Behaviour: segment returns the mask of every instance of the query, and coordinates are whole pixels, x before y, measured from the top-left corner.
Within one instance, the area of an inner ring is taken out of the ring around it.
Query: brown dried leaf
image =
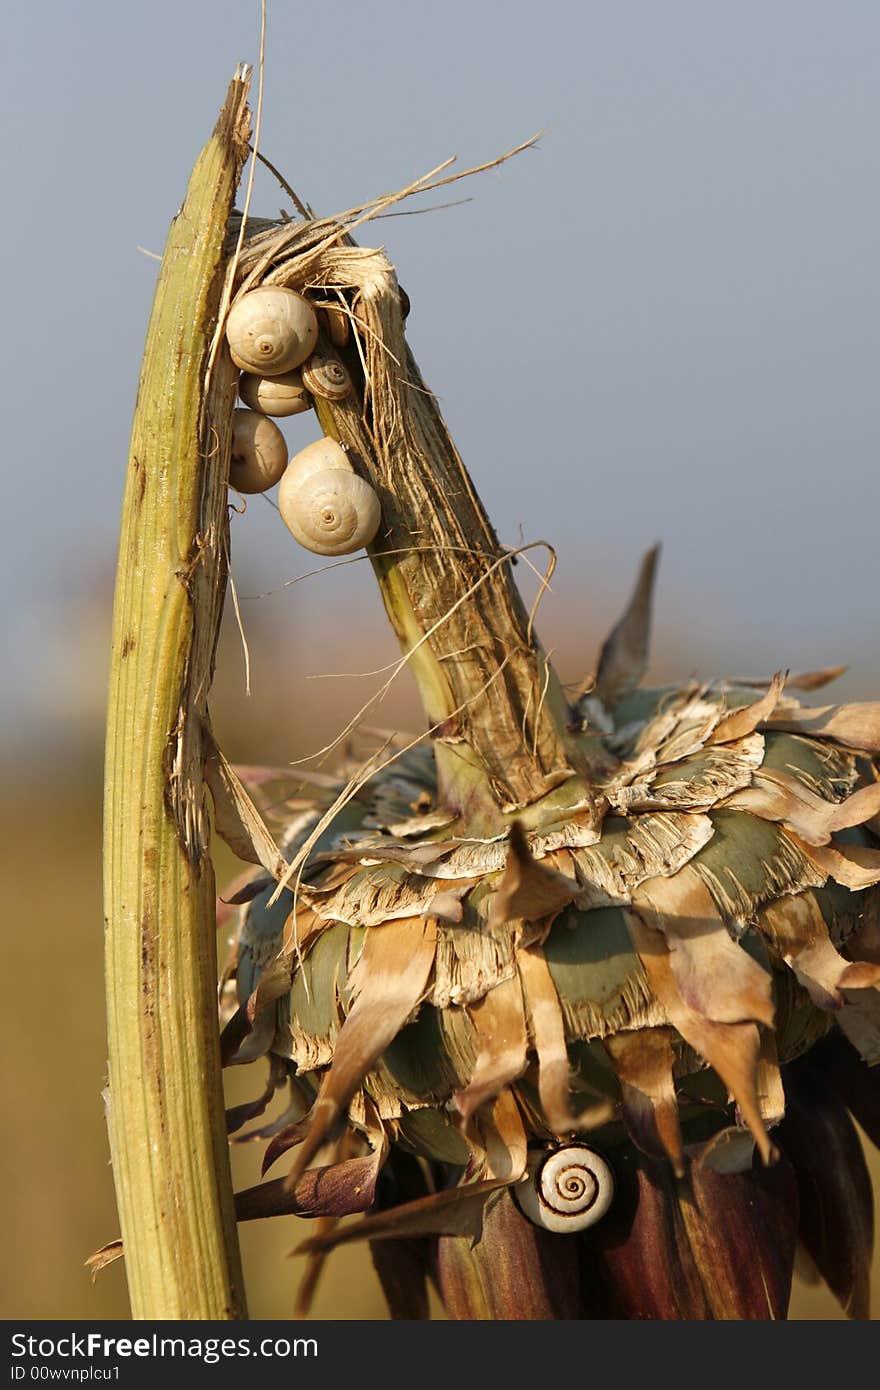
[[[845,664],[833,667],[787,675],[785,688],[805,691],[810,691],[821,688],[842,676],[849,669]],[[767,683],[766,678],[736,678],[729,681],[732,686],[749,686],[763,688]]]
[[[678,1104],[673,1081],[674,1054],[670,1029],[656,1028],[616,1034],[605,1039],[605,1047],[613,1061],[622,1089],[624,1123],[631,1138],[638,1148],[651,1155],[668,1157],[677,1176],[684,1175],[684,1157],[678,1114]]]
[[[855,966],[840,955],[832,944],[824,917],[813,892],[807,892],[782,898],[764,908],[760,921],[762,929],[773,947],[791,968],[818,1008],[837,1009],[843,1001],[841,987],[866,987],[880,982],[880,965],[861,963]]]
[[[785,711],[771,717],[767,722],[770,727],[832,740],[850,748],[872,752],[880,752],[880,702],[865,702],[823,707],[798,709],[795,713]]]
[[[652,599],[656,569],[661,547],[657,544],[643,556],[635,587],[624,614],[606,638],[600,653],[594,692],[603,703],[613,705],[625,694],[638,687],[647,668],[649,651]]]
[[[86,1259],[85,1266],[91,1271],[93,1282],[102,1270],[123,1257],[124,1251],[122,1238],[117,1238],[99,1249]]]
[[[726,804],[728,809],[743,809],[764,819],[785,823],[803,840],[812,845],[826,845],[834,832],[861,825],[880,812],[880,782],[858,789],[842,801],[830,802],[811,791],[802,781],[786,772],[768,769],[756,773],[752,786],[737,792]]]
[[[705,884],[692,867],[686,866],[670,878],[653,878],[640,885],[633,894],[633,907],[648,925],[662,932],[668,945],[671,970],[680,999],[689,1007],[717,1023],[759,1022],[773,1027],[773,1001],[770,975],[732,938]]]
[[[288,868],[287,864],[236,772],[211,736],[206,734],[208,751],[204,769],[205,779],[214,801],[216,829],[236,855],[245,860],[262,865],[275,880],[280,879]]]
[[[523,829],[519,822],[514,821],[510,828],[505,870],[492,901],[489,922],[490,930],[516,920],[535,921],[549,916],[559,911],[576,897],[580,891],[578,882],[540,863],[533,858]]]
[[[508,1191],[486,1206],[481,1239],[473,1245],[463,1236],[441,1236],[437,1244],[436,1273],[438,1287],[449,1317],[461,1320],[544,1320],[575,1319],[580,1316],[579,1301],[578,1243],[567,1236],[554,1236],[534,1225],[520,1213]]]
[[[527,1162],[527,1135],[513,1091],[508,1088],[501,1091],[495,1100],[490,1114],[488,1105],[479,1118],[479,1129],[486,1158],[484,1177],[507,1183],[514,1183],[522,1178]]]
[[[259,1184],[235,1194],[236,1217],[239,1222],[280,1215],[297,1215],[303,1217],[339,1217],[367,1211],[374,1204],[377,1180],[385,1155],[384,1150],[380,1149],[373,1153],[323,1167],[309,1169],[300,1176],[292,1190],[284,1178]]]
[[[763,723],[767,721],[778,703],[785,681],[783,672],[777,672],[773,677],[766,693],[753,704],[734,710],[721,719],[714,729],[708,740],[712,744],[724,743],[743,738],[752,733]]]
[[[832,843],[824,846],[811,846],[792,836],[801,846],[805,855],[813,861],[822,872],[840,884],[853,890],[861,890],[880,883],[880,850],[860,845]]]
[[[671,1023],[686,1041],[713,1067],[736,1100],[743,1118],[754,1137],[765,1163],[770,1163],[777,1155],[764,1126],[758,1091],[758,1072],[762,1049],[758,1026],[751,1022],[719,1023],[708,1019],[683,1000],[678,990],[665,937],[660,931],[651,926],[636,912],[626,914],[631,935],[655,995],[664,1008]]]
[[[337,1123],[363,1079],[385,1048],[393,1041],[426,992],[436,948],[436,927],[426,920],[415,918],[390,922],[385,926],[367,931],[362,953],[349,979],[354,1003],[337,1037],[333,1061],[322,1082],[313,1111],[309,1134],[302,1142],[287,1182],[292,1189],[316,1152]]]
[[[476,1032],[479,1048],[474,1072],[468,1085],[455,1096],[455,1106],[465,1119],[487,1100],[496,1096],[510,1082],[522,1074],[526,1066],[527,1040],[522,989],[519,977],[513,976],[493,988],[480,1000],[469,1006],[468,1011]]]
[[[444,1190],[366,1217],[360,1222],[308,1240],[296,1247],[293,1253],[298,1254],[328,1251],[342,1245],[364,1240],[373,1241],[441,1234],[464,1235],[474,1241],[479,1239],[482,1228],[483,1212],[487,1197],[504,1185],[493,1179]]]
[[[614,1110],[610,1102],[596,1105],[576,1116],[571,1113],[570,1068],[563,1017],[559,997],[542,950],[537,947],[517,951],[517,963],[529,1017],[532,1040],[538,1059],[538,1089],[543,1114],[551,1130],[558,1136],[563,1136],[584,1128],[603,1123],[612,1118]]]

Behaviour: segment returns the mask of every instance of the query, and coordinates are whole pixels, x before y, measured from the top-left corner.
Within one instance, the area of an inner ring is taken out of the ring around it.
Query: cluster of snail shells
[[[560,1147],[531,1151],[525,1179],[512,1189],[515,1201],[523,1214],[537,1226],[557,1234],[573,1234],[588,1228],[600,1220],[609,1209],[614,1193],[614,1178],[611,1168],[603,1156],[586,1144],[574,1143]]]
[[[309,410],[314,395],[336,402],[350,395],[352,384],[344,363],[317,350],[319,327],[316,309],[304,296],[283,287],[267,286],[248,292],[231,307],[225,332],[234,363],[242,369],[239,393],[247,408],[234,411],[230,484],[241,493],[263,492],[280,482],[279,509],[283,520],[299,543],[314,553],[334,556],[354,553],[374,539],[381,519],[379,499],[372,487],[356,473],[343,449],[331,439],[318,439],[288,461],[286,440],[270,416],[287,417]],[[334,346],[344,346],[350,332],[346,311],[324,306],[326,334]]]

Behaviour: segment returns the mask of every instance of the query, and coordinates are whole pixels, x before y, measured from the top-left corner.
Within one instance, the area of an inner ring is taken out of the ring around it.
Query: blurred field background
[[[342,37],[336,12],[270,3],[264,150],[323,212],[402,186],[453,151],[475,164],[549,124],[542,148],[467,188],[468,206],[378,224],[374,241],[387,245],[414,304],[409,337],[505,543],[544,536],[558,546],[560,565],[537,626],[565,681],[583,676],[624,598],[643,548],[664,540],[652,676],[753,675],[847,662],[840,698],[876,698],[880,685],[876,587],[880,425],[875,404],[880,325],[880,187],[868,177],[880,107],[880,10],[849,0],[831,8],[813,0],[709,8],[684,0],[617,7],[552,0],[543,7],[450,0],[432,22],[405,0],[349,8]],[[8,332],[0,341],[0,376],[6,396],[0,752],[0,832],[6,885],[7,1042],[1,1058],[7,1140],[0,1150],[7,1258],[0,1269],[2,1318],[127,1318],[124,1277],[118,1264],[92,1284],[82,1261],[117,1232],[100,1094],[105,1070],[100,873],[102,727],[116,538],[128,432],[156,265],[136,248],[159,251],[194,160],[213,123],[235,61],[258,54],[258,4],[158,0],[146,10],[95,0],[80,7],[16,7],[5,27],[12,57],[0,97],[8,138],[0,153],[6,185],[28,217],[3,221]],[[217,733],[232,759],[285,763],[313,752],[336,734],[382,679],[366,676],[396,655],[364,562],[285,585],[312,566],[259,497],[233,525],[233,564],[252,661],[252,696],[245,696],[241,643],[227,612],[213,704]],[[293,1218],[242,1230],[253,1316],[289,1315],[298,1267],[284,1256],[303,1233]],[[337,1255],[320,1287],[315,1316],[360,1318],[384,1315],[366,1253]],[[405,674],[370,722],[419,730],[421,720]],[[798,1284],[794,1316],[837,1317],[825,1290]],[[284,198],[261,173],[253,210],[273,215]],[[238,1185],[256,1180],[257,1152],[235,1148]],[[303,418],[285,426],[292,451],[313,436]],[[258,1087],[236,1070],[235,1100]],[[322,63],[332,54],[332,101]]]

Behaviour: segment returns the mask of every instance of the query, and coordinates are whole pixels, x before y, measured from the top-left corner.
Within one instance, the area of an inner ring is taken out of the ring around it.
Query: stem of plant
[[[123,511],[114,613],[105,777],[105,906],[109,1068],[108,1126],[133,1317],[184,1320],[246,1318],[226,1135],[217,1022],[215,887],[208,847],[210,830],[202,773],[209,689],[226,577],[228,522],[226,490],[237,374],[224,350],[209,369],[210,347],[218,320],[232,207],[248,149],[248,73],[241,70],[233,80],[213,134],[195,165],[183,206],[172,224],[159,276],[138,390]]]

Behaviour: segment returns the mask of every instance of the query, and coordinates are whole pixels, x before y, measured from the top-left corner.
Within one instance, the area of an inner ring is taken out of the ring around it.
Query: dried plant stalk
[[[216,1016],[215,890],[203,780],[206,709],[226,575],[227,533],[226,495],[236,374],[224,349],[208,364],[221,301],[229,218],[248,147],[248,71],[240,70],[232,82],[214,132],[196,164],[182,209],[172,225],[165,251],[146,343],[132,434],[118,564],[107,736],[105,800],[105,891],[109,1066],[109,1133],[133,1315],[141,1319],[225,1319],[246,1317],[226,1139]]]

